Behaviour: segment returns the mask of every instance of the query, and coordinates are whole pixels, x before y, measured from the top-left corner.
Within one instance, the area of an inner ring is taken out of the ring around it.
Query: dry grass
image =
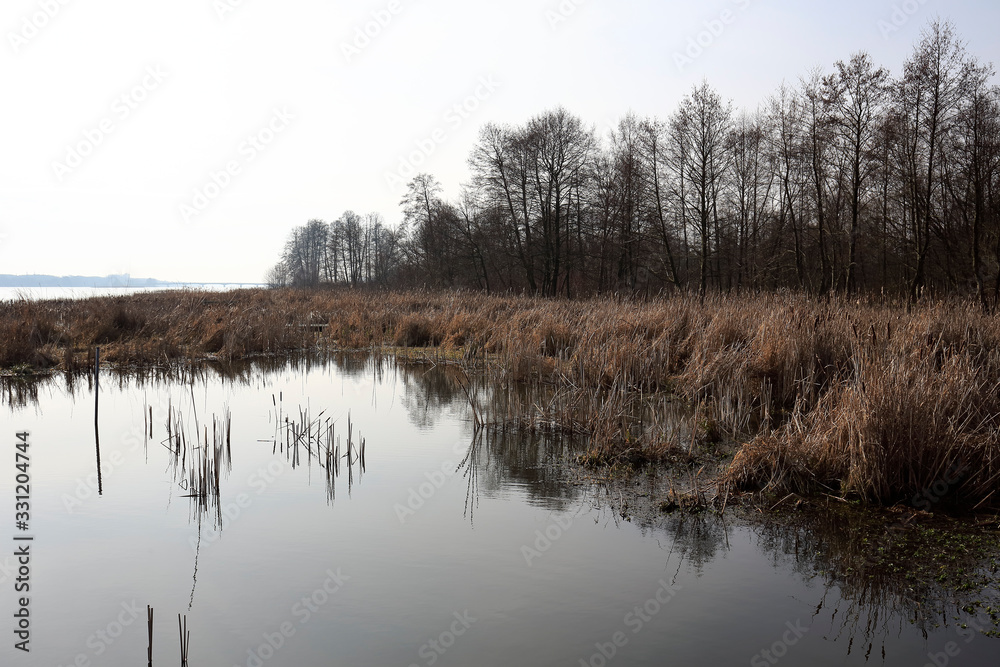
[[[448,358],[485,372],[493,385],[504,387],[531,381],[554,388],[546,406],[528,401],[512,409],[520,421],[591,433],[595,449],[605,458],[623,451],[653,459],[687,447],[686,437],[656,421],[657,407],[668,392],[701,403],[700,440],[721,429],[747,439],[723,479],[735,487],[848,495],[889,503],[933,487],[959,466],[963,472],[945,494],[971,504],[994,501],[1000,482],[998,430],[1000,423],[1000,320],[967,303],[931,303],[912,310],[874,302],[818,301],[790,294],[698,298],[685,296],[639,303],[611,298],[574,301],[453,293],[300,292],[251,290],[222,294],[188,292],[0,305],[0,365],[74,369],[83,366],[98,344],[105,359],[122,364],[166,363],[209,355],[230,359],[316,348],[433,347]]]

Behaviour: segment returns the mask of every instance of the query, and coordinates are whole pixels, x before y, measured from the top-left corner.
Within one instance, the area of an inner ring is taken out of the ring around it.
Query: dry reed
[[[605,455],[638,450],[649,459],[687,446],[686,437],[658,427],[654,414],[666,395],[680,396],[702,406],[699,439],[714,439],[718,430],[745,441],[723,479],[732,488],[822,492],[890,503],[935,486],[950,469],[964,470],[947,494],[971,505],[995,503],[1000,481],[998,430],[1000,423],[1000,320],[965,302],[930,302],[912,309],[876,301],[816,300],[793,294],[697,297],[685,295],[643,302],[612,298],[571,301],[465,293],[253,290],[221,294],[190,292],[149,294],[78,301],[0,303],[0,365],[73,369],[97,343],[108,361],[122,365],[164,364],[207,357],[229,359],[306,350],[428,348],[425,355],[465,365],[501,388],[528,382],[554,388],[554,398],[544,405],[528,402],[505,409],[520,421],[590,433],[594,448]]]

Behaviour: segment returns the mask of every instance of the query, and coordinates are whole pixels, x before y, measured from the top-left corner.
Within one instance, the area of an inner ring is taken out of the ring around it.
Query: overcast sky
[[[313,218],[331,221],[347,210],[381,213],[391,225],[400,222],[400,186],[413,166],[436,175],[452,198],[468,176],[466,161],[480,126],[489,121],[518,123],[560,104],[603,132],[626,112],[667,117],[690,89],[705,78],[739,108],[755,109],[782,84],[864,49],[896,75],[928,21],[939,15],[952,20],[973,54],[983,61],[1000,62],[1000,4],[993,0],[845,0],[821,3],[786,0],[502,0],[379,0],[352,2],[321,0],[88,0],[4,0],[0,14],[0,84],[4,93],[0,135],[0,272],[99,275],[128,272],[135,276],[188,281],[261,281],[291,229]]]

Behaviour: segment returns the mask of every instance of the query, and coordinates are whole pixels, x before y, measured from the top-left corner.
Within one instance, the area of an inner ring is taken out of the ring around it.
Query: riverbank
[[[794,493],[879,503],[981,510],[997,506],[1000,488],[1000,321],[969,302],[927,303],[908,311],[901,305],[839,299],[817,300],[793,294],[697,297],[683,296],[643,302],[607,298],[571,301],[463,293],[247,290],[225,293],[169,292],[76,301],[6,302],[0,308],[0,367],[19,374],[88,369],[97,345],[105,362],[137,368],[208,358],[231,360],[312,350],[362,349],[422,356],[457,365],[494,388],[531,384],[548,388],[546,402],[515,400],[513,392],[469,393],[478,420],[526,428],[570,431],[588,435],[592,447],[586,461],[596,465],[637,465],[717,454],[725,462],[717,480],[722,494],[761,490],[776,497]],[[688,429],[658,417],[679,399],[692,411]],[[739,444],[731,463],[720,450],[725,441]]]

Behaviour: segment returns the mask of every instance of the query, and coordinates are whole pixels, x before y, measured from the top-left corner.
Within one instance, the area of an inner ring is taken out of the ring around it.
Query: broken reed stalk
[[[183,625],[181,614],[178,614],[178,624],[180,640],[181,667],[186,667],[188,664],[188,655],[190,640],[190,631],[187,630],[187,621],[186,614],[183,618]]]
[[[152,667],[153,635],[153,624],[154,612],[151,606],[147,605],[148,640],[148,650],[147,648],[148,663],[149,667]]]
[[[353,464],[351,456],[352,447],[352,443],[350,437],[350,430],[349,432],[347,444],[347,452],[346,456],[348,463],[348,491],[350,495],[353,484]]]
[[[94,423],[96,455],[97,471],[98,489],[99,495],[103,495],[103,488],[101,458],[99,434],[99,415],[100,375],[100,347],[96,347],[95,352],[94,383],[95,409]]]

